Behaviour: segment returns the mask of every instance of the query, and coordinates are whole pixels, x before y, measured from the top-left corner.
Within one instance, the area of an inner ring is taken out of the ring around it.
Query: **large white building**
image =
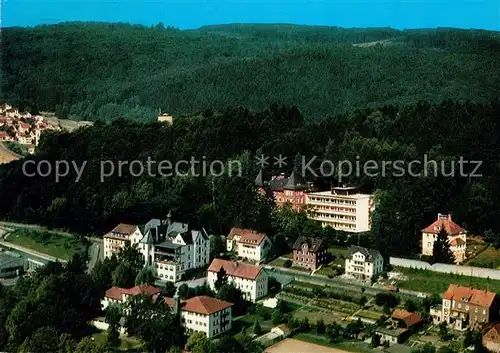
[[[171,222],[170,212],[166,220],[152,219],[144,227],[122,224],[118,225],[114,230],[104,236],[104,244],[105,256],[109,257],[119,252],[127,242],[137,247],[143,256],[145,266],[152,266],[159,280],[174,282],[179,281],[184,273],[188,270],[202,267],[209,264],[210,258],[210,244],[209,237],[205,229],[197,230],[191,229],[188,224],[175,222]]]
[[[314,210],[310,217],[315,220],[320,221],[324,227],[328,226],[338,230],[349,232],[368,232],[371,228],[371,216],[374,209],[373,195],[369,194],[362,194],[357,192],[356,188],[350,187],[336,187],[329,191],[306,193],[306,204]]]
[[[268,291],[268,275],[262,267],[239,262],[234,262],[221,259],[214,259],[208,269],[207,283],[212,290],[215,290],[215,284],[217,280],[217,273],[223,268],[227,276],[228,282],[232,283],[237,288],[241,290],[245,299],[249,301],[253,302],[267,295]]]
[[[266,234],[260,233],[254,230],[236,228],[232,228],[226,240],[227,244],[227,251],[232,251],[233,249],[239,258],[245,259],[259,263],[266,258],[272,246],[272,242]]]
[[[345,274],[361,280],[369,280],[375,276],[383,272],[383,258],[379,251],[357,246],[350,246],[348,250],[348,255],[345,261]]]
[[[181,323],[187,333],[196,332],[204,332],[208,338],[212,338],[230,330],[232,327],[232,308],[233,304],[231,303],[206,296],[197,296],[180,302],[178,297],[170,298],[165,298],[165,303],[171,307],[176,314],[180,311]]]

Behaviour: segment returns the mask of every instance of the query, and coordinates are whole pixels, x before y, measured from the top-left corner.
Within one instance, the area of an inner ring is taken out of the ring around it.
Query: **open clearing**
[[[12,161],[20,159],[22,157],[11,151],[1,142],[0,143],[0,164],[7,163],[11,162]]]
[[[266,353],[322,353],[344,353],[349,352],[342,350],[328,347],[302,341],[294,339],[286,339],[266,349]]]

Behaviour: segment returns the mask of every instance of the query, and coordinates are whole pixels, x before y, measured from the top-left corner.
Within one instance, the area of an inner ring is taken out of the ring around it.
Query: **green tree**
[[[126,262],[120,262],[113,273],[113,277],[112,281],[114,286],[124,288],[130,288],[134,286],[135,282],[135,278],[137,277],[137,273],[131,265]]]
[[[85,337],[77,344],[74,352],[77,353],[105,353],[105,348],[101,345],[97,343],[90,337]]]
[[[442,228],[439,232],[433,246],[433,250],[432,261],[435,263],[454,264],[454,256],[450,249],[450,245],[448,239],[448,235],[445,228]]]
[[[233,303],[233,315],[241,315],[245,313],[247,307],[247,303],[243,298],[243,294],[241,290],[235,287],[233,284],[229,283],[224,285],[218,290],[216,294],[216,298],[222,300]]]
[[[375,334],[372,336],[371,343],[371,347],[376,347],[380,346],[381,342],[381,336],[377,334]]]
[[[260,324],[258,320],[255,320],[253,328],[253,333],[257,335],[260,335],[262,333],[262,329]]]
[[[153,285],[155,281],[155,277],[153,269],[150,267],[143,267],[139,272],[136,277],[135,280],[135,284],[138,285],[145,283]]]
[[[221,266],[221,267],[217,273],[217,278],[214,284],[216,291],[218,291],[224,286],[228,284],[228,279],[227,274],[223,266]]]
[[[58,347],[58,334],[56,330],[52,327],[42,327],[35,331],[30,337],[26,338],[22,345],[18,348],[20,353],[43,352],[53,352],[57,351]]]
[[[105,316],[105,320],[108,325],[107,335],[108,345],[112,347],[118,347],[120,343],[119,335],[120,327],[120,321],[123,315],[121,307],[117,305],[111,305],[106,308]]]
[[[319,335],[323,335],[325,333],[326,329],[326,327],[323,320],[321,319],[317,321],[316,326],[316,333]]]
[[[69,334],[65,333],[64,333],[60,335],[59,340],[57,353],[73,353],[76,349],[76,343]]]

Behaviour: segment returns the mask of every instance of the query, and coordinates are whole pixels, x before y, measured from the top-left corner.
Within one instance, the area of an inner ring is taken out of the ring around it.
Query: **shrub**
[[[292,265],[292,261],[290,260],[286,260],[283,266],[287,268],[290,268]]]

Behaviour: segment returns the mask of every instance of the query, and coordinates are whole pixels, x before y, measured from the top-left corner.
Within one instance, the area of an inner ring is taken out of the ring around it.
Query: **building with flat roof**
[[[5,278],[17,276],[23,271],[24,267],[24,259],[20,255],[16,256],[12,253],[5,252],[0,250],[0,278]]]
[[[371,216],[374,209],[373,195],[359,193],[356,187],[334,187],[331,191],[313,192],[306,194],[306,205],[312,206],[313,212],[310,217],[315,220],[320,221],[324,227],[328,226],[338,230],[349,232],[366,232],[371,230]]]

